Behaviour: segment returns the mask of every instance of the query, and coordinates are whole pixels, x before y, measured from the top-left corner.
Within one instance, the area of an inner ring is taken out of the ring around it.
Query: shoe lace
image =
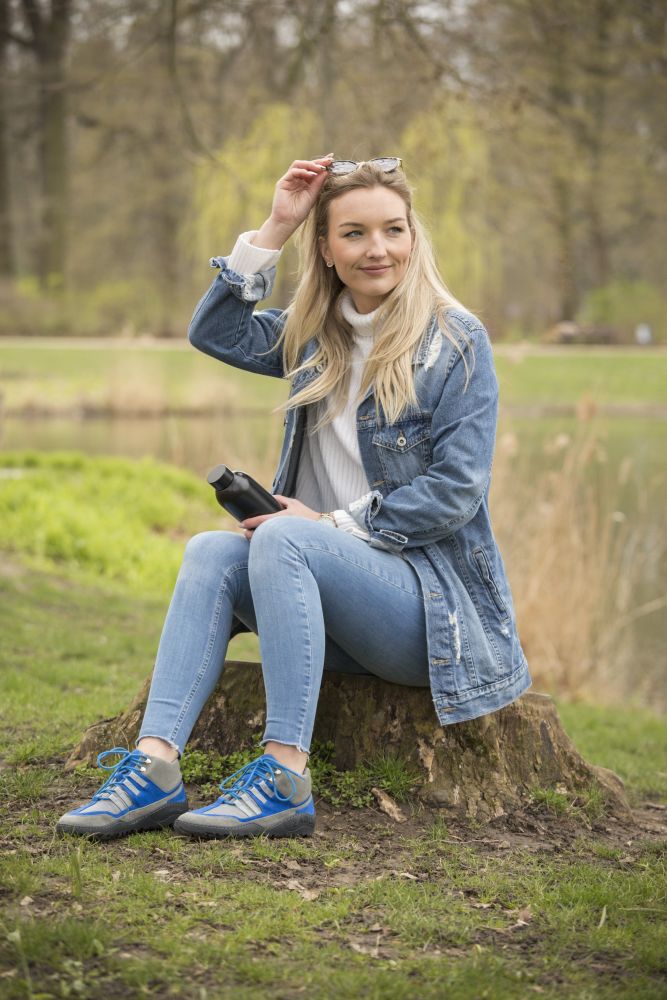
[[[292,775],[277,762],[265,755],[249,763],[238,770],[221,782],[220,787],[222,794],[219,801],[233,803],[242,797],[243,793],[248,792],[252,786],[264,781],[271,782],[276,799],[284,802],[289,801],[296,792],[296,783]],[[288,795],[282,795],[276,784],[276,775],[283,773],[289,780],[291,787]]]
[[[120,748],[116,747],[102,752],[97,757],[97,764],[100,768],[112,772],[110,776],[94,795],[91,801],[96,801],[101,798],[108,798],[118,785],[122,783],[137,767],[143,765],[147,759],[145,754],[138,750],[130,751],[126,748]],[[111,756],[120,756],[120,760],[113,764],[104,763]]]

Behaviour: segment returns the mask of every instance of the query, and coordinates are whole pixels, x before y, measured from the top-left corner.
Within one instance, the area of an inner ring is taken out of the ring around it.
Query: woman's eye
[[[350,231],[344,234],[344,238],[347,238],[352,236],[356,236],[360,235],[360,231],[358,230],[353,230],[355,231]]]
[[[403,227],[399,225],[400,226],[394,226],[390,227],[390,232],[396,234],[400,234],[404,232],[404,228]]]

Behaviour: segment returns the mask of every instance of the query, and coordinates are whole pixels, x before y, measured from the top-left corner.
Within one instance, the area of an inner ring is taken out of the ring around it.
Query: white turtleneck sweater
[[[369,486],[362,462],[358,443],[356,414],[359,401],[358,397],[364,366],[372,348],[375,330],[376,311],[361,315],[355,308],[351,295],[347,291],[340,302],[344,317],[353,329],[353,341],[348,396],[344,408],[330,421],[313,434],[312,428],[327,402],[323,401],[309,409],[307,425],[300,457],[294,496],[313,510],[332,511],[337,527],[365,540],[371,536],[357,524],[347,509],[352,502],[368,493]],[[273,267],[277,262],[281,252],[257,247],[250,242],[256,231],[241,234],[228,260],[228,267],[243,276]]]

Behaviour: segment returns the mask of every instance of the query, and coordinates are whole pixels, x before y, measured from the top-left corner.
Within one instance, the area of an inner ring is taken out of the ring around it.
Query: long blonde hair
[[[461,353],[468,372],[467,359],[456,337],[447,330],[444,312],[451,307],[465,308],[449,292],[439,275],[430,241],[412,206],[412,193],[402,172],[385,173],[369,162],[350,174],[329,177],[297,238],[299,254],[298,286],[288,309],[277,347],[282,346],[286,377],[292,378],[299,372],[320,366],[321,374],[286,402],[281,409],[313,404],[328,398],[329,406],[321,406],[316,427],[320,427],[334,417],[346,404],[352,344],[351,328],[342,315],[340,301],[345,288],[334,268],[327,268],[320,249],[321,241],[327,237],[329,208],[332,201],[351,189],[383,186],[395,191],[405,201],[407,218],[413,241],[410,257],[404,276],[383,302],[378,315],[378,332],[362,376],[358,399],[373,385],[377,412],[381,406],[388,423],[395,423],[406,409],[417,402],[413,372],[413,353],[434,316],[438,318],[441,331]],[[315,335],[319,346],[307,361],[301,361],[304,346]]]

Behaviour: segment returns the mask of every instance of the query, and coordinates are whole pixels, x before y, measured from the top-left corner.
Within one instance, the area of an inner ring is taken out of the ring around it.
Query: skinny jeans
[[[296,516],[283,516],[261,523],[249,542],[242,534],[220,530],[196,534],[187,544],[160,641],[148,701],[139,737],[158,736],[182,753],[193,727],[222,673],[234,615],[259,637],[267,710],[263,742],[276,741],[309,752],[323,670],[373,675],[398,684],[429,687],[429,675],[424,602],[417,573],[400,555],[369,546],[365,541],[323,522]]]

